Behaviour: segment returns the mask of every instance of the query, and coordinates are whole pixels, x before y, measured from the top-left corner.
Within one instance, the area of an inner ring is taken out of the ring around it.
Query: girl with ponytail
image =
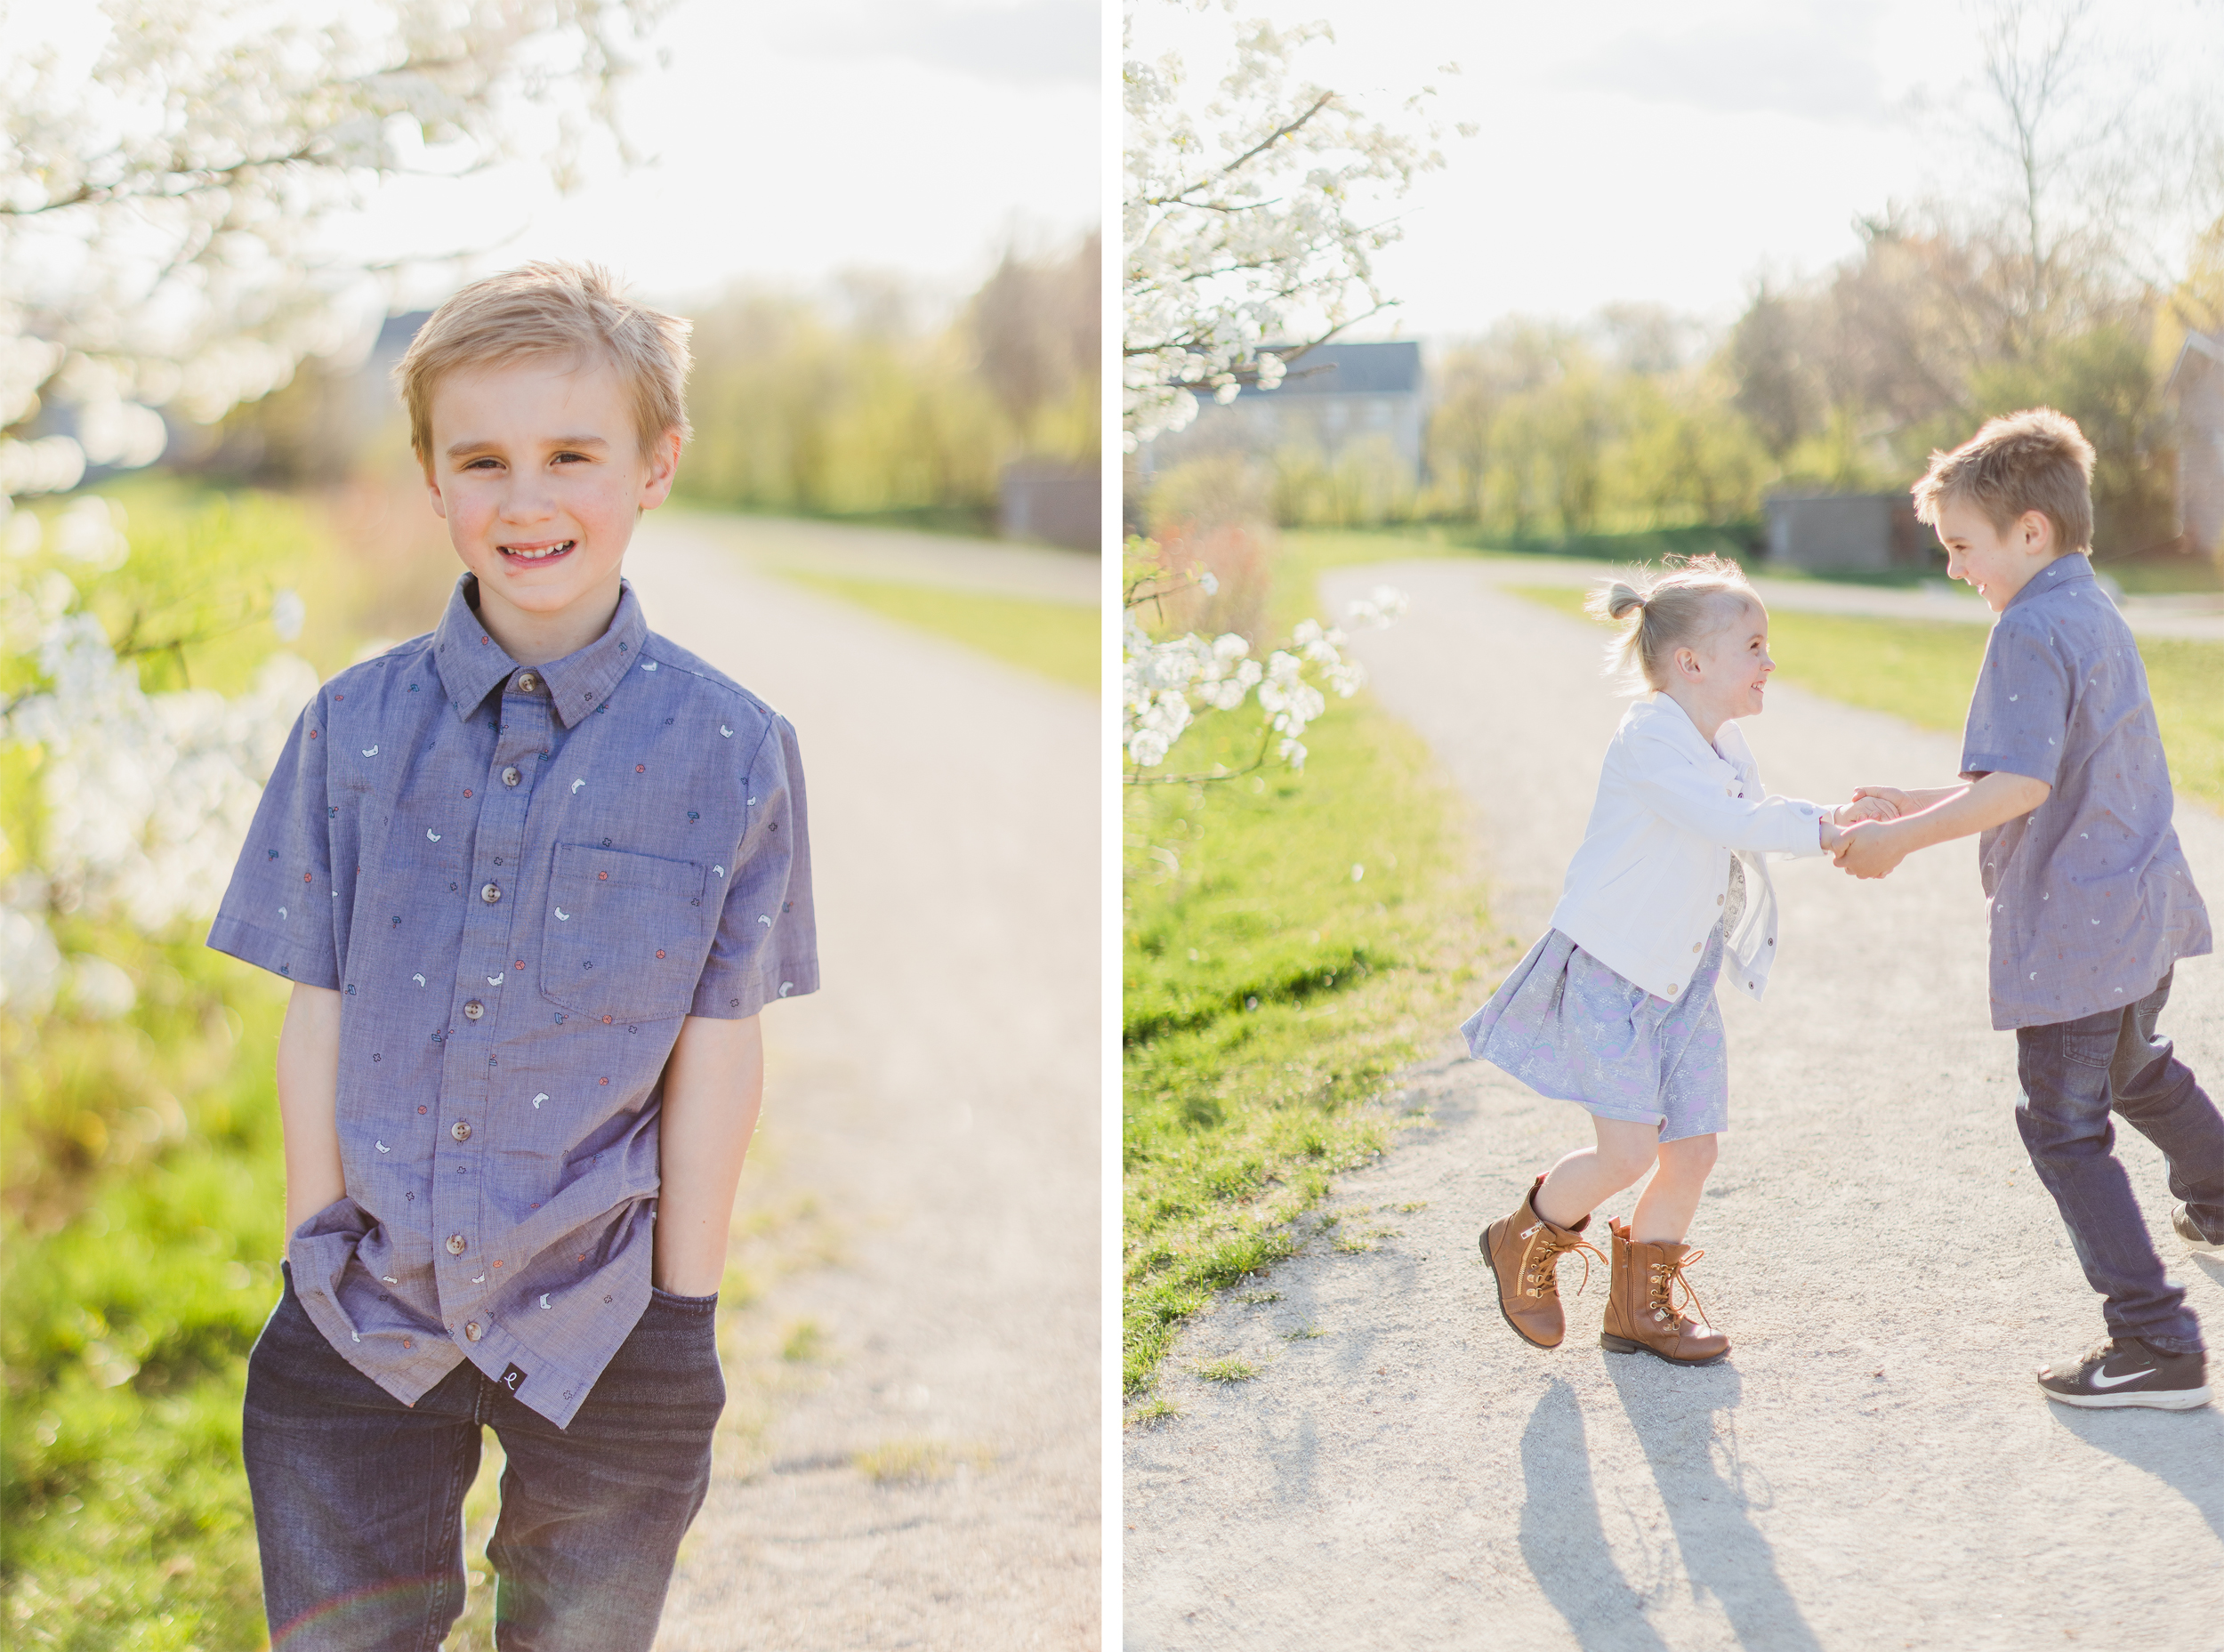
[[[1832,807],[1766,794],[1736,720],[1761,713],[1769,673],[1767,612],[1737,564],[1711,556],[1603,583],[1591,592],[1586,611],[1620,625],[1607,663],[1636,696],[1606,753],[1597,800],[1548,930],[1463,1029],[1471,1051],[1548,1096],[1576,1101],[1591,1115],[1595,1140],[1537,1176],[1514,1212],[1486,1228],[1479,1246],[1495,1269],[1503,1317],[1527,1342],[1555,1348],[1566,1334],[1555,1265],[1571,1249],[1600,1255],[1582,1237],[1596,1204],[1655,1173],[1626,1225],[1610,1220],[1610,1279],[1602,1345],[1683,1364],[1710,1364],[1728,1353],[1728,1338],[1683,1316],[1693,1297],[1684,1271],[1702,1254],[1684,1242],[1727,1123],[1727,1051],[1713,988],[1725,970],[1734,987],[1759,998],[1777,947],[1777,912],[1763,856],[1830,853],[1849,823],[1894,812],[1881,797]]]

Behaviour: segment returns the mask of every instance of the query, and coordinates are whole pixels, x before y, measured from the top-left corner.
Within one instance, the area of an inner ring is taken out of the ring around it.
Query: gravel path
[[[1777,869],[1785,944],[1765,1003],[1721,993],[1732,1047],[1732,1130],[1691,1237],[1710,1254],[1693,1272],[1708,1310],[1737,1346],[1723,1366],[1694,1371],[1604,1353],[1596,1342],[1605,1278],[1564,1262],[1571,1334],[1552,1353],[1521,1344],[1500,1320],[1474,1236],[1559,1154],[1589,1140],[1583,1115],[1465,1059],[1450,1027],[1438,1056],[1406,1075],[1405,1097],[1429,1117],[1336,1194],[1347,1225],[1396,1229],[1371,1254],[1339,1254],[1318,1240],[1269,1279],[1280,1300],[1251,1307],[1224,1296],[1185,1336],[1162,1382],[1183,1415],[1125,1438],[1125,1619],[1130,1648],[1432,1647],[1615,1649],[2012,1648],[2067,1645],[2224,1648],[2224,1405],[2187,1414],[2066,1411],[2039,1398],[2031,1366],[2099,1339],[2100,1316],[2013,1131],[2012,1037],[1989,1030],[1973,844],[1923,853],[1882,883],[1858,883],[1817,859]],[[1494,876],[1495,915],[1527,944],[1546,921],[1621,706],[1597,674],[1601,632],[1495,591],[1480,565],[1439,560],[1341,571],[1325,583],[1334,604],[1386,580],[1414,599],[1397,629],[1358,641],[1382,700],[1417,728],[1472,804]],[[1779,687],[1748,731],[1772,787],[1834,800],[1862,781],[1943,784],[1956,767],[1956,742]],[[2183,967],[2164,1025],[2214,1092],[2224,1090],[2224,966],[2206,958]],[[2159,1156],[2129,1131],[2118,1141],[2166,1257],[2224,1349],[2224,1271],[2170,1239]],[[2179,831],[2212,904],[2224,915],[2224,820],[2180,802]],[[1230,1352],[1264,1364],[1257,1381],[1219,1388],[1193,1375],[1197,1361]]]
[[[760,693],[798,726],[807,767],[826,990],[767,1012],[768,1100],[759,1152],[744,1178],[744,1210],[775,1190],[807,1190],[839,1246],[839,1261],[792,1274],[741,1318],[749,1326],[816,1321],[826,1351],[794,1366],[760,1439],[723,1439],[710,1498],[682,1552],[660,1648],[1074,1648],[1097,1644],[1100,1608],[1099,721],[1091,697],[756,573],[735,546],[810,528],[673,518],[646,520],[628,565],[655,626]],[[925,1484],[879,1486],[853,1465],[857,1453],[927,1441],[945,1448],[955,1470]],[[969,576],[1016,553],[954,547]]]

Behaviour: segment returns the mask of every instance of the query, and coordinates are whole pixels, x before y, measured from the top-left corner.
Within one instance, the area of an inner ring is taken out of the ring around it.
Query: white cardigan
[[[1753,757],[1735,721],[1724,722],[1712,745],[1672,697],[1658,693],[1629,707],[1607,752],[1598,794],[1583,842],[1571,863],[1551,923],[1609,967],[1656,996],[1674,1001],[1685,988],[1722,910],[1733,852],[1745,865],[1746,908],[1735,933],[1727,937],[1722,975],[1741,991],[1760,998],[1777,947],[1777,905],[1762,854],[1821,854],[1818,823],[1828,806],[1764,794]]]

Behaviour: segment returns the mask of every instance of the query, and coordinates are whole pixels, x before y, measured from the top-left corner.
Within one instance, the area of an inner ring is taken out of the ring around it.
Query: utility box
[[[1044,543],[1087,551],[1100,551],[1103,535],[1100,519],[1101,467],[1059,460],[1030,458],[1007,463],[1001,473],[999,489],[999,525],[1002,537]]]
[[[1868,494],[1774,495],[1765,501],[1768,556],[1777,564],[1819,572],[1879,572],[1926,567],[1930,559],[1928,534],[1915,518],[1912,498],[1906,493]]]

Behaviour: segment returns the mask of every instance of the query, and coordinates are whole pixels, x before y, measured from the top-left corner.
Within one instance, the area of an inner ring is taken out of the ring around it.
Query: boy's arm
[[[1880,878],[1890,873],[1908,853],[1937,843],[1975,834],[2030,812],[2043,802],[2052,789],[2046,782],[2001,770],[1984,775],[1970,786],[1909,794],[1910,802],[1922,806],[1892,821],[1862,823],[1847,828],[1835,855],[1839,865],[1856,877]]]
[[[1861,786],[1855,788],[1852,795],[1856,802],[1867,799],[1877,799],[1890,804],[1896,816],[1903,817],[1931,807],[1968,790],[1967,782],[1948,786],[1907,790],[1882,786]],[[1840,824],[1851,824],[1852,819],[1860,817],[1841,817]]]
[[[685,1019],[665,1071],[659,1141],[661,1189],[654,1237],[653,1282],[661,1289],[681,1295],[707,1295],[718,1290],[725,1271],[729,1229],[737,1183],[760,1112],[762,1090],[762,1047],[759,1018],[723,1019],[691,1015]]]
[[[276,1077],[282,1125],[286,1233],[290,1236],[302,1224],[341,1197],[345,1190],[336,1123],[336,1099],[342,995],[334,989],[297,982],[294,986],[278,1044]]]

